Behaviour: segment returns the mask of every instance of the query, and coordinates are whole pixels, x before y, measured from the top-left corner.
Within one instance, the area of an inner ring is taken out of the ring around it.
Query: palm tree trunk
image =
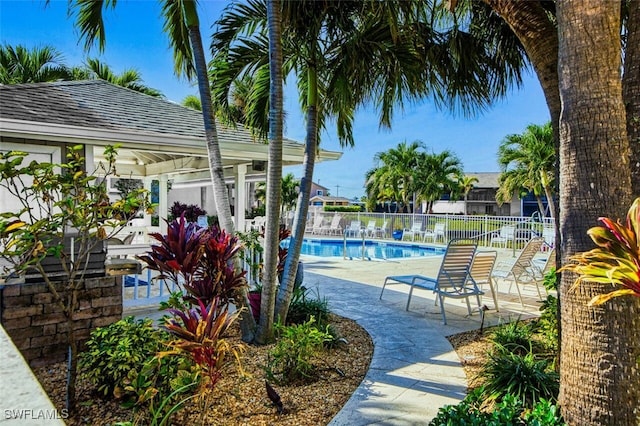
[[[627,119],[627,131],[631,149],[631,167],[632,189],[634,194],[640,195],[640,1],[629,1],[627,4],[628,10],[627,33],[627,40],[624,63],[623,90],[623,99],[626,107]]]
[[[273,329],[275,300],[278,289],[277,282],[277,271],[280,219],[279,215],[281,202],[282,154],[283,123],[282,62],[280,0],[267,0],[267,15],[269,31],[269,66],[270,70],[269,129],[269,159],[268,164],[265,245],[264,275],[261,301],[260,320],[256,335],[256,342],[263,345],[273,339]]]
[[[205,133],[214,198],[218,218],[221,228],[230,233],[234,233],[234,226],[232,218],[228,193],[224,179],[224,173],[212,103],[208,73],[199,26],[199,22],[194,2],[185,1],[185,12],[189,33],[189,39],[192,47],[198,84],[199,93],[201,100]]]
[[[318,142],[318,95],[317,70],[310,65],[308,71],[308,86],[307,121],[305,152],[303,163],[304,174],[301,179],[299,193],[290,245],[276,302],[275,313],[281,322],[285,321],[291,298],[298,266],[309,206],[309,202]]]
[[[560,38],[559,51],[560,94],[562,101],[560,160],[561,165],[560,210],[561,245],[563,259],[577,252],[585,251],[594,247],[586,232],[600,216],[623,218],[632,200],[628,142],[620,76],[620,2],[570,1],[556,3]],[[559,400],[564,420],[570,425],[638,425],[638,402],[640,398],[640,367],[640,301],[636,298],[619,298],[597,307],[588,307],[587,302],[594,296],[611,290],[611,286],[587,284],[571,289],[577,275],[564,272],[559,286],[562,338],[560,357],[561,386]]]

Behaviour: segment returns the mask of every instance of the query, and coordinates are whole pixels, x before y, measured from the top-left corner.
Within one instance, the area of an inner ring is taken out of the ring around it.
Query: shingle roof
[[[79,81],[9,85],[0,85],[0,118],[110,130],[136,131],[151,134],[177,135],[188,137],[204,138],[204,128],[201,112],[190,109],[166,100],[150,96],[100,80],[85,80]],[[240,126],[236,129],[223,126],[219,122],[217,127],[221,138],[226,138],[236,141],[250,142],[254,141],[249,131]]]
[[[468,172],[470,173],[465,173],[465,175],[478,178],[478,182],[474,184],[475,188],[499,188],[499,178],[502,173],[496,172]]]

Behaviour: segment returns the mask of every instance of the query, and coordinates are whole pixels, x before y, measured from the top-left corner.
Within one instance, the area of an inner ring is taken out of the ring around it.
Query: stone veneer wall
[[[25,359],[32,367],[46,365],[65,360],[68,350],[66,330],[67,326],[66,319],[60,308],[52,302],[53,298],[45,283],[38,282],[10,285],[6,285],[2,291],[1,323]],[[79,309],[75,315],[75,325],[76,335],[81,343],[87,339],[91,330],[97,327],[108,325],[122,318],[122,290],[121,277],[86,278],[84,286],[79,292]]]

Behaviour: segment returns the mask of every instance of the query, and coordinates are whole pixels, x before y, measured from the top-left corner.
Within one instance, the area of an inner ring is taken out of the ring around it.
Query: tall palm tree
[[[551,217],[555,217],[554,200],[555,188],[555,170],[556,161],[553,132],[550,122],[543,125],[530,124],[522,134],[514,134],[506,136],[501,143],[498,150],[498,160],[503,174],[507,173],[510,177],[507,181],[501,178],[501,182],[507,182],[517,185],[532,192],[537,199],[541,214],[545,215],[541,197],[544,193],[546,197]],[[500,191],[506,194],[508,191]]]
[[[64,63],[63,56],[54,47],[48,46],[36,47],[29,49],[22,45],[13,46],[7,44],[0,46],[0,84],[13,84],[28,83],[49,82],[68,79],[69,75],[69,70]]]
[[[468,195],[474,187],[474,184],[479,182],[478,178],[474,176],[464,175],[459,176],[458,183],[459,188],[464,198],[464,215],[468,214],[467,207]]]
[[[302,106],[307,116],[307,130],[304,168],[292,240],[276,312],[283,318],[286,314],[299,256],[306,217],[319,131],[328,116],[335,116],[340,141],[346,145],[353,144],[352,123],[355,108],[365,102],[372,102],[380,111],[381,125],[390,125],[394,106],[403,100],[428,95],[433,97],[439,105],[458,107],[465,113],[473,108],[485,106],[497,95],[504,93],[505,81],[518,81],[519,67],[504,66],[504,61],[498,63],[499,50],[490,44],[474,43],[474,49],[465,48],[465,41],[471,38],[456,21],[443,32],[434,31],[433,4],[418,2],[343,1],[339,2],[283,1],[283,31],[284,74],[294,73],[297,77]],[[264,28],[266,16],[264,3],[258,0],[251,0],[228,8],[218,24],[211,47],[217,54],[214,63],[216,79],[223,89],[213,91],[224,101],[233,80],[245,73],[251,73],[266,81],[263,74],[268,61]]]
[[[222,228],[229,232],[234,230],[228,194],[224,180],[224,174],[222,161],[211,99],[210,87],[206,63],[199,26],[199,20],[195,0],[162,0],[162,13],[165,19],[164,30],[168,35],[171,46],[173,50],[176,73],[190,79],[196,79],[198,83],[199,94],[202,102],[202,110],[214,198],[219,221]],[[71,0],[71,10],[76,9],[75,14],[77,18],[76,25],[80,31],[80,36],[85,42],[85,47],[87,51],[96,41],[100,51],[104,50],[106,42],[105,28],[102,14],[104,9],[115,8],[117,2],[89,2],[78,0]]]
[[[398,198],[394,200],[403,206],[401,207],[407,212],[417,188],[415,184],[416,173],[424,147],[423,143],[419,141],[415,141],[409,144],[405,142],[400,143],[396,148],[391,148],[386,151],[377,153],[374,158],[378,165],[378,170],[375,174],[377,182],[377,186],[381,188],[389,187],[394,189]]]
[[[449,150],[445,150],[440,153],[434,153],[430,154],[424,153],[419,156],[417,167],[414,174],[416,199],[427,201],[427,212],[431,212],[433,204],[436,200],[440,199],[443,194],[448,193],[455,198],[458,194],[458,179],[462,172],[462,165],[458,157]]]
[[[282,194],[282,187],[281,183],[282,171],[283,133],[283,83],[282,68],[283,64],[282,45],[281,9],[279,0],[267,0],[267,17],[269,45],[269,74],[270,78],[269,103],[269,140],[267,180],[266,226],[265,233],[265,256],[263,270],[263,285],[262,289],[260,319],[255,336],[256,343],[265,344],[273,339],[273,331],[275,304],[277,293],[277,268],[280,238],[280,209]]]

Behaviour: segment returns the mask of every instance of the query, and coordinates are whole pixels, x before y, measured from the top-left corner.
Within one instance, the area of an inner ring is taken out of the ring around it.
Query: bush
[[[327,212],[360,212],[364,210],[362,206],[356,205],[348,205],[344,206],[324,206],[324,211]]]
[[[133,317],[128,317],[106,327],[100,327],[92,331],[85,351],[80,354],[79,365],[86,377],[95,384],[102,395],[131,401],[135,404],[150,400],[157,392],[165,392],[173,387],[171,381],[188,373],[192,381],[196,379],[191,374],[191,362],[179,358],[158,360],[155,356],[159,351],[165,349],[164,343],[170,340],[169,334],[154,328],[150,319],[135,321]],[[177,373],[183,369],[186,373]]]
[[[512,352],[523,355],[531,351],[534,342],[532,342],[533,331],[531,326],[518,320],[499,326],[492,332],[491,340],[495,345],[505,348]]]
[[[287,315],[287,324],[302,324],[308,321],[313,317],[316,322],[316,328],[325,328],[328,323],[329,311],[327,299],[325,298],[320,299],[319,294],[316,293],[317,298],[308,298],[309,291],[305,286],[301,286],[294,289],[291,301]]]
[[[468,394],[466,398],[457,405],[449,405],[441,408],[436,416],[428,425],[433,426],[451,426],[466,425],[489,426],[518,425],[545,426],[561,426],[565,424],[557,412],[557,407],[547,400],[542,400],[534,405],[531,410],[525,410],[519,398],[509,394],[504,396],[503,400],[489,411],[482,411],[482,387]]]
[[[184,212],[185,219],[190,222],[197,222],[198,217],[202,216],[207,214],[205,210],[196,205],[189,205],[181,203],[176,200],[170,209],[170,217],[174,219],[180,218]]]
[[[557,373],[549,369],[550,362],[545,359],[537,359],[532,352],[524,355],[513,353],[506,347],[496,345],[496,350],[489,355],[489,359],[484,366],[481,374],[485,377],[484,393],[485,397],[500,401],[506,394],[512,394],[522,401],[525,407],[532,407],[543,398],[554,402],[557,398],[559,387],[559,377]]]
[[[313,358],[323,347],[324,342],[333,339],[328,333],[321,331],[316,328],[315,320],[312,316],[307,322],[298,325],[284,326],[278,323],[275,328],[278,339],[276,344],[269,354],[269,360],[265,370],[268,379],[279,384],[285,384],[300,381],[306,381],[313,378],[315,367],[312,363]]]

